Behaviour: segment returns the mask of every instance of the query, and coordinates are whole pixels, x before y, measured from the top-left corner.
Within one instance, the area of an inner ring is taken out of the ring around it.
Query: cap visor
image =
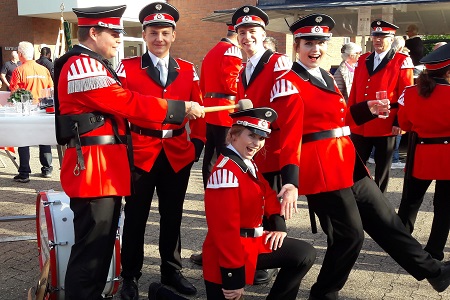
[[[327,41],[330,40],[330,36],[300,36],[299,38],[306,40],[323,40]]]
[[[247,127],[246,125],[246,128],[250,130],[250,131],[263,137],[267,138],[269,137],[269,133],[252,127]]]
[[[125,35],[127,34],[125,30],[123,29],[111,29],[114,31],[122,34]]]

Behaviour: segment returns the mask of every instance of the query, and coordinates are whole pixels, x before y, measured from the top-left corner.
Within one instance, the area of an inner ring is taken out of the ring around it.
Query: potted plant
[[[25,95],[29,95],[29,99],[33,99],[33,96],[30,91],[27,90],[22,88],[20,88],[11,93],[10,97],[7,100],[7,101],[12,103],[21,102],[22,97],[20,96]]]

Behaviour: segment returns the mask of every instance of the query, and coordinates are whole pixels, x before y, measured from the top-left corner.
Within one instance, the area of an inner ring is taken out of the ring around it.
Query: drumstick
[[[253,108],[253,104],[252,104],[251,100],[247,99],[241,99],[243,100],[239,100],[237,104],[234,105],[218,106],[205,107],[204,109],[204,113],[221,111],[233,109],[243,110]]]

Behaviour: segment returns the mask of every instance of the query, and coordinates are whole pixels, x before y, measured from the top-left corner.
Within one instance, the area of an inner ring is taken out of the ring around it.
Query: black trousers
[[[364,229],[371,238],[382,248],[403,268],[417,280],[421,280],[439,275],[441,265],[430,256],[427,252],[423,250],[421,244],[415,239],[411,235],[397,215],[394,208],[380,190],[373,180],[367,176],[354,183],[352,189],[356,199]]]
[[[435,190],[433,202],[434,210],[434,215],[430,235],[425,250],[432,255],[433,258],[440,260],[444,259],[444,250],[446,242],[448,238],[450,227],[450,180],[436,180]],[[413,177],[406,179],[404,185],[406,188],[401,200],[400,206],[398,212],[399,216],[409,232],[413,232],[417,215],[424,198],[426,192],[432,181],[433,180],[423,180]]]
[[[124,210],[125,218],[123,230],[121,258],[122,266],[122,270],[121,274],[123,278],[140,278],[143,264],[144,254],[144,236],[155,187],[158,198],[158,206],[160,217],[160,222],[159,249],[161,260],[161,275],[170,275],[173,271],[182,269],[181,258],[181,245],[180,230],[184,200],[189,180],[190,172],[193,162],[186,166],[178,172],[174,171],[171,166],[163,149],[158,156],[152,168],[149,173],[138,168],[133,173],[133,186],[134,190],[131,196],[126,197],[126,202]]]
[[[328,246],[326,252],[316,283],[312,286],[310,294],[314,299],[321,299],[332,300],[337,299],[338,291],[343,287],[356,260],[363,244],[364,236],[361,220],[353,193],[350,188],[311,195],[306,195],[309,206],[318,216],[322,229],[326,233]]]
[[[203,183],[205,189],[209,178],[211,171],[215,163],[223,148],[226,147],[226,137],[230,127],[220,126],[207,123],[206,126],[206,141],[205,145],[203,162],[202,167],[202,171]]]
[[[70,207],[74,214],[74,235],[75,239],[68,262],[65,280],[65,299],[72,300],[86,299],[87,300],[97,300],[102,299],[101,294],[105,286],[113,253],[118,225],[122,197],[118,196],[109,196],[111,197],[93,198],[70,198]]]
[[[30,163],[30,150],[28,145],[24,147],[18,147],[19,161],[19,167],[18,171],[20,175],[28,178],[31,172]],[[51,146],[47,145],[39,145],[39,159],[42,166],[40,171],[43,173],[48,173],[53,171],[52,163],[52,159]]]
[[[257,269],[269,269],[280,268],[279,272],[273,285],[266,299],[275,300],[295,300],[297,296],[301,281],[312,266],[316,257],[316,250],[308,243],[292,238],[286,237],[281,248],[270,253],[260,254],[258,258]],[[210,282],[205,280],[207,299],[212,300],[225,300],[222,289],[222,285]]]
[[[396,136],[378,137],[366,137],[356,134],[352,134],[351,137],[352,141],[354,144],[357,152],[364,163],[368,160],[373,147],[375,147],[375,154],[374,159],[376,164],[375,167],[375,183],[379,186],[380,190],[384,193],[387,189],[392,161],[393,152],[395,147],[395,142]]]

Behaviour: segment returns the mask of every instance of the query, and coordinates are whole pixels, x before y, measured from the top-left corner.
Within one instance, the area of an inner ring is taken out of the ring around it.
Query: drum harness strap
[[[78,176],[81,170],[85,170],[86,169],[81,147],[84,146],[121,144],[128,144],[128,140],[127,136],[121,135],[118,134],[118,127],[116,121],[112,116],[96,113],[84,113],[86,114],[70,115],[62,115],[58,116],[60,126],[66,129],[61,131],[69,138],[66,146],[69,148],[76,148],[77,156],[77,163],[74,169],[74,175]],[[80,135],[91,131],[104,125],[106,117],[111,121],[114,135],[89,136],[81,137]]]
[[[134,160],[132,146],[131,133],[127,119],[124,120],[126,125],[126,136],[118,135],[118,126],[113,116],[97,113],[88,113],[73,115],[61,115],[59,110],[58,89],[59,76],[63,65],[72,56],[84,53],[97,60],[108,70],[119,85],[122,85],[112,66],[108,60],[104,59],[98,54],[80,46],[75,46],[73,49],[64,55],[55,62],[55,92],[54,96],[55,104],[55,109],[56,135],[58,144],[67,146],[68,148],[75,147],[77,154],[77,163],[73,172],[75,176],[79,175],[81,170],[85,170],[85,164],[81,149],[82,146],[118,144],[127,144],[127,154],[131,172],[134,170]],[[111,121],[114,135],[80,137],[80,135],[91,131],[104,125],[106,117]]]

